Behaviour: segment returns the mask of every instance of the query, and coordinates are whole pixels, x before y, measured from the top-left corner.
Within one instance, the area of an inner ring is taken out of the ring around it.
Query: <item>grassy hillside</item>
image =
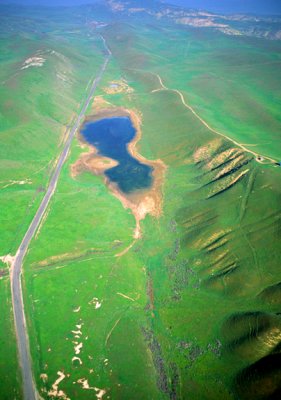
[[[1,138],[0,161],[1,174],[0,185],[0,218],[1,222],[0,251],[1,257],[9,254],[14,255],[41,201],[53,170],[54,165],[68,131],[79,111],[87,93],[88,84],[96,74],[103,60],[103,47],[100,36],[83,23],[76,32],[70,32],[71,28],[76,27],[74,16],[64,15],[56,21],[51,14],[38,12],[33,15],[20,10],[9,9],[1,14],[1,31],[0,46],[2,55],[0,85],[1,108],[0,113],[0,132]],[[9,281],[6,264],[0,260],[0,273],[5,275],[1,284],[1,313],[4,317],[1,332],[2,355],[0,368],[3,379],[0,388],[0,397],[4,399],[19,398],[19,373],[16,357],[16,346],[11,309]]]

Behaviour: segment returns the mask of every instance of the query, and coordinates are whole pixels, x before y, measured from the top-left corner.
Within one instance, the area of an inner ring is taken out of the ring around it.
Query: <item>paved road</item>
[[[97,76],[93,82],[89,93],[80,112],[74,125],[70,131],[66,142],[59,158],[45,195],[24,237],[16,254],[11,270],[11,281],[12,299],[15,323],[15,327],[17,339],[20,364],[22,372],[24,400],[35,400],[39,398],[33,378],[28,335],[27,331],[21,282],[22,262],[25,255],[28,249],[30,242],[36,231],[51,199],[55,191],[61,169],[67,157],[74,135],[82,120],[92,98],[99,82],[106,68],[110,58],[111,53],[103,37],[102,38],[106,51],[105,60]]]

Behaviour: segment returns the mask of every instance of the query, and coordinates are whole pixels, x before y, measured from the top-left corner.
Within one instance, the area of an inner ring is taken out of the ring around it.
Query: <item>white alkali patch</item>
[[[31,57],[25,60],[22,67],[21,68],[22,70],[33,66],[34,67],[42,67],[46,61],[46,59],[42,57],[36,56],[35,57]]]
[[[96,306],[95,307],[95,309],[99,309],[101,307],[102,303],[98,298],[94,297],[88,304]]]

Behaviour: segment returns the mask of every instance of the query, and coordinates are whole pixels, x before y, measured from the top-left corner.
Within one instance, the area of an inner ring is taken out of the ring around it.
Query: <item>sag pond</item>
[[[128,144],[136,137],[136,131],[129,117],[113,117],[111,118],[106,118],[93,122],[87,122],[82,129],[81,133],[86,142],[92,145],[98,150],[98,154],[112,159],[118,162],[118,165],[105,171],[105,175],[118,186],[121,191],[125,193],[130,193],[136,190],[149,188],[152,183],[152,167],[141,163],[128,152]]]

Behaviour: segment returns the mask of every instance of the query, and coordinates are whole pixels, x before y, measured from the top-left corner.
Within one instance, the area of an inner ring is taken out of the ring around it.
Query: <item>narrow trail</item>
[[[121,252],[115,255],[115,257],[121,257],[127,253],[135,244],[137,241],[137,239],[135,239],[130,245]]]
[[[170,89],[165,86],[162,79],[158,73],[148,72],[151,74],[157,76],[160,84],[161,88],[153,90],[151,93],[167,90],[165,91],[171,91],[177,93],[179,96],[183,105],[210,131],[226,139],[242,149],[246,152],[251,154],[255,156],[255,159],[258,163],[266,165],[269,164],[276,164],[278,161],[268,156],[261,155],[261,154],[254,151],[223,133],[213,128],[195,111],[193,107],[186,103],[185,99],[183,95],[179,90],[175,89]],[[255,146],[255,144],[249,144],[249,146]]]
[[[84,102],[81,110],[73,126],[70,130],[61,153],[56,164],[45,195],[26,233],[18,249],[11,265],[10,272],[12,299],[16,335],[17,339],[19,359],[22,373],[24,400],[37,400],[41,398],[36,389],[32,371],[32,366],[28,335],[24,307],[23,294],[21,281],[22,267],[22,263],[31,241],[47,209],[49,203],[55,191],[62,167],[67,158],[72,141],[90,103],[110,59],[111,53],[103,37],[101,35],[106,52],[104,61],[96,78],[90,80],[91,84],[89,92]]]

